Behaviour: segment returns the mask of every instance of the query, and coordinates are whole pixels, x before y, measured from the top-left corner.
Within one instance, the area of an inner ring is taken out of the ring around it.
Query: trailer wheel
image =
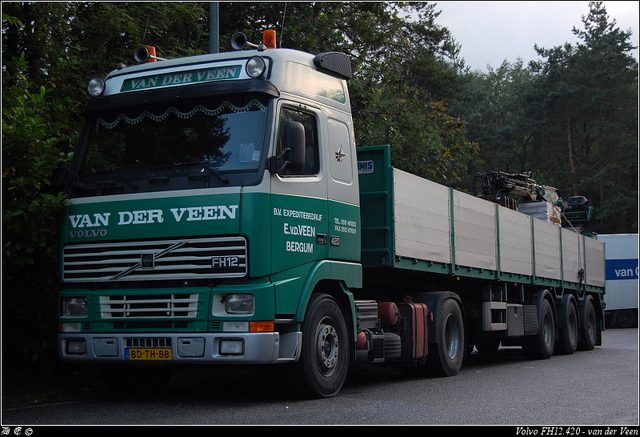
[[[554,351],[555,343],[555,323],[551,305],[547,299],[542,299],[539,311],[539,327],[538,334],[525,338],[523,349],[526,357],[530,359],[546,359],[550,358]]]
[[[584,327],[581,331],[581,338],[578,344],[578,348],[583,351],[588,350],[592,350],[595,346],[596,343],[597,329],[596,313],[591,299],[590,298],[585,301],[584,316]]]
[[[324,398],[336,395],[342,387],[347,375],[350,357],[350,345],[346,323],[341,308],[333,298],[325,294],[313,295],[309,303],[302,329],[303,334],[302,349],[297,371],[299,380],[307,393],[316,398]]]
[[[437,344],[429,344],[429,353],[427,359],[427,366],[429,373],[440,376],[453,376],[457,374],[461,368],[465,350],[464,329],[464,324],[460,308],[456,300],[452,299],[445,299],[442,304],[436,317],[437,329]]]
[[[577,348],[579,328],[578,313],[574,304],[568,301],[565,307],[567,326],[560,330],[559,336],[555,351],[559,354],[569,355],[575,352]]]

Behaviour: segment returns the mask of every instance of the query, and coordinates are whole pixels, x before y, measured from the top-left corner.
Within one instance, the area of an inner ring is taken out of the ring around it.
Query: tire
[[[436,317],[437,329],[437,344],[429,344],[429,353],[427,357],[427,370],[430,374],[438,376],[453,376],[457,374],[461,368],[465,352],[464,323],[460,307],[455,299],[445,299],[442,303]]]
[[[401,337],[396,334],[392,333],[384,332],[384,354],[385,360],[392,360],[400,358],[402,353],[402,346]]]
[[[305,395],[315,398],[326,398],[334,396],[340,391],[346,379],[351,355],[348,331],[343,313],[337,302],[331,297],[325,294],[315,294],[310,300],[302,327],[303,336],[301,356],[296,369],[297,379]]]
[[[548,359],[553,355],[555,344],[555,322],[551,305],[547,299],[543,299],[538,312],[539,316],[538,322],[539,326],[538,334],[525,338],[523,349],[526,357],[530,359]]]
[[[585,303],[584,312],[583,328],[581,331],[581,337],[578,345],[578,349],[583,351],[592,350],[595,346],[597,338],[597,321],[594,307],[591,299],[587,299]]]
[[[574,353],[577,349],[579,330],[579,320],[577,310],[575,306],[572,302],[568,301],[564,309],[566,313],[565,315],[567,323],[567,327],[560,329],[558,340],[555,349],[555,353],[563,355],[569,355]]]
[[[633,310],[619,310],[616,314],[614,324],[615,327],[624,329],[631,328],[635,327],[637,322],[637,316]]]

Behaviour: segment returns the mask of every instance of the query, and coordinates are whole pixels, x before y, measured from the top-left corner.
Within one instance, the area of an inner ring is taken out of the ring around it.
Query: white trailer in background
[[[598,235],[597,239],[605,243],[606,291],[604,298],[606,304],[605,313],[607,325],[611,327],[628,328],[638,326],[638,295],[639,291],[638,278],[638,234],[606,234],[608,235]]]

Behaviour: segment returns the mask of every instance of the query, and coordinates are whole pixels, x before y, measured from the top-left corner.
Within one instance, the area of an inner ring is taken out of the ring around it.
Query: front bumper
[[[240,364],[268,364],[298,361],[301,342],[301,332],[282,334],[274,332],[262,333],[129,333],[70,333],[58,334],[58,349],[61,360],[69,362],[129,362],[167,364],[225,363]]]

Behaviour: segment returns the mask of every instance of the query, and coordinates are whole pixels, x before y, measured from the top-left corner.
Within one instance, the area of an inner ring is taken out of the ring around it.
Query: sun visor
[[[317,68],[337,74],[345,79],[350,79],[352,76],[351,70],[350,57],[344,53],[334,52],[326,52],[317,54],[314,59],[314,63]]]

